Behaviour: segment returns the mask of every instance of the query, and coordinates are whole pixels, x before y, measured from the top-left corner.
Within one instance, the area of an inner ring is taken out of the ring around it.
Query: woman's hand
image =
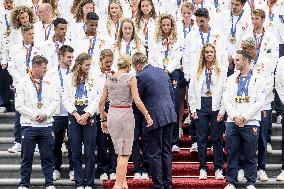
[[[191,117],[195,120],[198,119],[197,113],[196,112],[192,112],[194,113],[191,113]]]
[[[220,114],[218,114],[217,118],[217,122],[219,122],[223,121],[224,117],[224,115]]]
[[[91,115],[87,112],[81,116],[80,124],[82,125],[86,125],[87,124],[87,120],[90,116]]]
[[[147,122],[147,126],[145,127],[151,127],[153,125],[153,121],[150,115],[151,114],[147,114],[145,117],[145,118]]]
[[[106,120],[105,122],[101,122],[101,128],[103,133],[108,134],[109,134],[107,123]]]

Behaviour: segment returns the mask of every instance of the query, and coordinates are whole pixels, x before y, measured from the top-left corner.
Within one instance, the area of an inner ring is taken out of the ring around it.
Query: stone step
[[[3,189],[17,189],[20,181],[20,179],[10,178],[0,178],[0,188]],[[74,182],[67,179],[64,179],[56,181],[54,183],[57,189],[66,189],[75,188],[75,184]],[[40,178],[35,178],[31,179],[31,185],[34,186],[30,188],[33,188],[37,189],[40,188],[45,188],[44,185],[44,179]],[[99,180],[95,179],[94,184],[94,188],[102,189],[103,187],[102,182]]]
[[[0,151],[0,163],[3,164],[20,164],[21,153],[20,152],[16,153],[10,153],[6,151]],[[178,154],[174,154],[173,162],[174,161],[181,162],[194,161],[198,161],[198,156],[197,152],[193,152],[192,154],[189,153],[189,149],[187,148],[182,148],[180,153]],[[277,164],[282,162],[282,151],[280,150],[273,150],[272,154],[269,154],[269,159],[268,163],[271,164]],[[40,154],[36,152],[35,151],[34,157],[33,164],[40,164]],[[211,153],[209,149],[208,152],[208,161],[212,161],[213,160],[212,151]],[[65,153],[63,156],[63,161],[65,162],[69,161],[67,160],[67,156]],[[194,160],[190,158],[195,158],[195,160]]]
[[[14,123],[15,115],[15,113],[13,112],[10,112],[6,113],[0,113],[0,124],[6,123],[10,123],[10,124]]]
[[[174,161],[173,166],[173,177],[183,176],[186,177],[197,177],[199,174],[199,163],[197,162],[190,162],[175,163]],[[0,165],[0,178],[20,178],[20,165],[18,164],[8,164],[4,165]],[[266,167],[266,172],[269,178],[276,178],[277,174],[278,176],[283,165],[279,164],[268,164]],[[43,178],[43,176],[42,169],[40,164],[33,164],[32,177],[30,178]],[[61,171],[60,180],[69,179],[69,165],[64,163],[61,167]],[[214,176],[214,166],[212,162],[208,162],[207,164],[208,168],[208,176]],[[128,173],[127,171],[129,177],[133,177],[133,165],[131,162],[128,167]],[[226,174],[226,170],[224,170],[224,175]],[[225,163],[225,169],[227,165]],[[99,178],[99,175],[95,175],[98,176]]]

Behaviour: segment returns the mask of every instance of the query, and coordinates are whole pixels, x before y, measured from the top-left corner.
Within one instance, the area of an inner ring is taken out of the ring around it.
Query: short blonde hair
[[[131,56],[127,55],[128,54],[124,54],[119,57],[117,65],[118,69],[124,69],[130,67],[131,67],[132,59],[131,61]]]

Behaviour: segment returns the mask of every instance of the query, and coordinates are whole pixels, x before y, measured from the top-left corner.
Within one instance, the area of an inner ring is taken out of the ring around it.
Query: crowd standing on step
[[[54,182],[61,178],[62,153],[68,153],[70,181],[74,181],[77,189],[92,189],[96,175],[102,181],[115,180],[114,189],[128,188],[126,176],[128,161],[131,155],[134,166],[133,180],[147,180],[151,177],[155,189],[172,189],[172,153],[180,153],[180,140],[183,136],[183,125],[189,125],[192,144],[190,152],[198,152],[200,167],[199,180],[207,180],[207,147],[210,135],[214,160],[215,179],[226,179],[228,183],[225,189],[235,189],[236,183],[246,178],[246,189],[253,189],[257,179],[264,182],[269,180],[265,170],[269,153],[272,153],[271,139],[272,131],[272,108],[276,111],[278,123],[284,124],[284,39],[284,0],[88,0],[0,0],[1,4],[0,11],[0,112],[15,111],[14,137],[16,142],[7,151],[11,153],[21,153],[21,161],[19,189],[29,188],[34,152],[40,152],[46,189],[55,189]],[[282,170],[275,180],[284,182],[284,134],[282,134]],[[223,175],[224,165],[223,149],[227,152],[227,175]],[[189,115],[185,119],[184,114],[185,108],[189,108]],[[10,103],[13,98],[14,104]]]

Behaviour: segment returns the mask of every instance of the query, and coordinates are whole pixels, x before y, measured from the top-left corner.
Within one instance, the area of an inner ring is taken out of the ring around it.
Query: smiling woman
[[[214,152],[214,159],[215,179],[225,179],[222,172],[223,166],[223,148],[222,143],[223,128],[223,124],[220,123],[223,121],[224,110],[221,104],[223,87],[226,76],[226,73],[222,73],[220,69],[216,60],[216,50],[213,44],[208,43],[203,46],[200,57],[198,68],[196,74],[191,78],[188,91],[189,103],[192,116],[195,121],[196,125],[196,130],[198,151],[200,166],[200,174],[199,179],[203,180],[207,180],[207,168],[206,164],[207,150],[207,145],[208,135],[211,134],[211,138],[213,146]],[[209,123],[210,125],[210,131],[209,128]]]

